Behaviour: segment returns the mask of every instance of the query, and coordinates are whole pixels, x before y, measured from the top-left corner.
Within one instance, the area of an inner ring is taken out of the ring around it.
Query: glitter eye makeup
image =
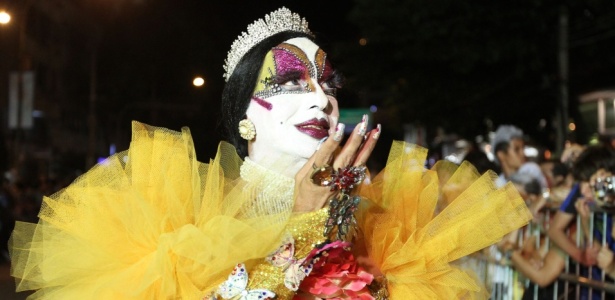
[[[315,90],[309,78],[314,76],[315,72],[312,65],[303,51],[294,45],[286,44],[282,44],[279,46],[274,48],[273,51],[276,68],[276,74],[274,81],[281,87],[283,91],[290,92],[310,92]]]
[[[315,81],[310,79],[316,79],[322,90],[328,96],[336,97],[337,89],[341,87],[342,79],[341,75],[334,70],[325,52],[321,49],[317,49],[310,60],[303,50],[295,45],[287,43],[283,43],[271,49],[266,57],[253,95],[257,99],[263,100],[277,95],[286,94],[300,94],[312,92],[316,90]],[[260,104],[263,102],[256,102],[260,105],[266,108],[270,106]]]
[[[298,69],[286,69],[276,75],[273,79],[274,82],[287,91],[293,91],[295,90],[300,91],[304,90],[305,83],[307,83],[305,76],[305,71]]]
[[[323,91],[326,95],[336,97],[337,88],[341,88],[342,78],[340,74],[334,70],[330,62],[327,58],[327,54],[321,49],[317,49],[319,50],[315,54],[314,63],[315,63],[318,75],[318,81]]]
[[[317,73],[318,79],[319,81],[323,78],[326,66],[328,62],[326,58],[326,54],[322,49],[318,49],[315,55],[315,57],[314,61],[317,69]],[[330,65],[329,63],[329,67],[330,69]]]
[[[297,46],[283,43],[278,46],[274,47],[266,57],[257,86],[255,89],[254,96],[261,99],[265,99],[276,95],[285,94],[299,94],[313,92],[315,88],[310,78],[315,78],[317,72],[305,53]]]
[[[309,59],[302,49],[294,45],[288,44],[282,44],[272,49],[274,54],[276,65],[276,71],[279,73],[283,73],[288,70],[300,70],[306,74],[304,75],[314,78],[316,78],[317,75]]]

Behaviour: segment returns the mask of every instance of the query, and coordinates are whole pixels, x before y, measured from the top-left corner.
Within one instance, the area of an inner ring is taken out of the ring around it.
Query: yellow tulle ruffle
[[[67,188],[43,200],[39,224],[17,223],[11,241],[12,275],[17,279],[17,291],[38,290],[31,298],[58,299],[201,299],[225,280],[235,264],[264,257],[278,246],[288,215],[242,218],[237,218],[255,197],[255,185],[249,186],[239,179],[239,167],[242,162],[231,145],[224,143],[220,144],[218,155],[207,164],[197,162],[191,137],[187,129],[177,132],[133,122],[133,138],[129,150],[112,156],[83,175]]]
[[[112,156],[89,171],[64,190],[44,199],[38,224],[17,223],[10,242],[13,275],[17,281],[17,291],[37,290],[31,298],[58,299],[201,299],[217,288],[237,263],[245,262],[249,270],[279,247],[291,216],[293,179],[266,181],[257,176],[251,180],[242,180],[240,173],[241,160],[231,145],[221,142],[217,156],[207,164],[197,162],[191,136],[187,129],[177,132],[133,122],[133,138],[129,150]],[[470,164],[456,165],[441,163],[431,170],[424,170],[426,150],[396,141],[384,171],[357,190],[366,199],[358,213],[359,235],[363,236],[370,259],[386,277],[391,299],[472,299],[485,293],[469,273],[455,267],[451,262],[496,242],[505,234],[527,223],[532,217],[512,185],[498,190],[493,183],[496,174],[488,173],[480,177]]]
[[[486,291],[475,278],[472,272],[455,267],[454,261],[494,243],[507,233],[528,223],[532,216],[515,188],[510,184],[498,190],[494,184],[496,174],[489,172],[480,176],[472,165],[465,162],[459,166],[442,161],[437,163],[431,170],[423,169],[428,150],[401,142],[394,142],[385,169],[368,184],[361,185],[359,193],[372,201],[364,203],[359,216],[359,223],[370,258],[386,277],[390,299],[477,299],[486,298]]]

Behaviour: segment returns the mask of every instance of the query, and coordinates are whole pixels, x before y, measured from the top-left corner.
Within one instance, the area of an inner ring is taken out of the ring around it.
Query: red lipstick
[[[329,124],[326,119],[318,119],[314,118],[307,121],[303,122],[299,124],[295,124],[295,126],[299,131],[319,140],[323,138],[328,136]]]

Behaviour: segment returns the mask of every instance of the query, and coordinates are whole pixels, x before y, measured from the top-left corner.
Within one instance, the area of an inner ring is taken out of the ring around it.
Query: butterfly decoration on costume
[[[284,285],[289,289],[293,291],[297,291],[302,280],[309,275],[313,268],[313,264],[310,260],[307,264],[305,259],[301,259],[297,260],[294,256],[295,250],[294,238],[288,234],[284,239],[282,245],[272,254],[265,258],[269,262],[276,267],[283,268],[285,274]]]
[[[265,289],[260,289],[248,290],[246,289],[248,282],[248,275],[245,264],[241,263],[236,265],[226,281],[220,285],[217,291],[221,298],[226,299],[253,300],[273,299],[277,294]]]

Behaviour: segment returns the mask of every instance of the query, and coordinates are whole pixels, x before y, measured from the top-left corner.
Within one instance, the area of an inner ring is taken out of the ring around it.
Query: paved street
[[[15,286],[14,279],[10,275],[10,265],[7,263],[0,263],[0,299],[7,300],[21,300],[26,299],[28,293],[23,292],[21,293],[15,293]]]

